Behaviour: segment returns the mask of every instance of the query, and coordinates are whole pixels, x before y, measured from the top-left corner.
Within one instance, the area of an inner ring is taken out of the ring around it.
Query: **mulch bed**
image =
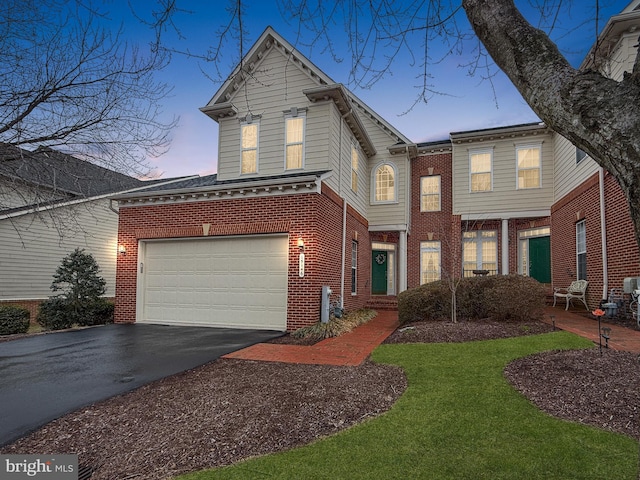
[[[406,378],[399,368],[366,362],[358,367],[317,366],[221,359],[207,365],[158,381],[131,392],[74,412],[1,449],[0,453],[78,453],[82,466],[92,470],[91,480],[121,478],[160,479],[188,471],[230,464],[249,457],[289,449],[329,435],[388,410],[406,388]],[[636,355],[608,350],[591,350],[543,353],[514,361],[505,371],[506,379],[544,411],[562,418],[582,422],[640,438],[637,409],[640,404],[640,369]],[[386,343],[472,341],[548,332],[552,327],[542,322],[502,323],[485,322],[434,323],[420,322],[404,326],[389,337]],[[296,342],[285,335],[278,342]]]

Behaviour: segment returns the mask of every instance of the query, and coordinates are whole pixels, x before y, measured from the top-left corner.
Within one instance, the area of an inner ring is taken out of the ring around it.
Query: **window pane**
[[[247,125],[242,125],[242,148],[244,149],[257,148],[257,124],[251,124]]]
[[[356,147],[352,145],[351,160],[352,173],[351,178],[351,187],[354,192],[357,192],[358,182],[358,164],[359,160],[358,155],[358,151]]]
[[[540,150],[537,148],[521,148],[517,150],[518,154],[518,168],[538,168],[540,165]]]
[[[441,279],[440,257],[441,255],[440,246],[440,242],[436,241],[429,241],[427,242],[421,242],[421,284],[432,282]]]
[[[440,211],[440,176],[421,177],[421,211]]]
[[[393,201],[395,198],[395,190],[394,173],[393,168],[388,165],[383,165],[377,169],[376,173],[375,200],[378,201]]]
[[[540,171],[537,169],[533,170],[519,170],[518,175],[518,188],[536,188],[540,186]]]
[[[472,174],[471,179],[471,191],[475,192],[486,191],[491,191],[491,173],[480,173],[478,174]]]
[[[252,173],[256,172],[256,150],[248,150],[242,152],[242,156],[241,173]]]
[[[302,168],[302,144],[298,144],[296,145],[291,145],[287,146],[286,153],[286,169],[297,169]]]
[[[291,118],[287,119],[287,123],[286,127],[287,133],[287,144],[298,143],[302,143],[303,139],[303,130],[304,122],[303,118]]]
[[[491,153],[478,153],[471,155],[471,173],[487,172],[491,171]]]

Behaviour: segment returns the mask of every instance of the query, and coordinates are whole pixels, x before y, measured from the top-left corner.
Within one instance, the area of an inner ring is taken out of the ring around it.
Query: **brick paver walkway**
[[[367,323],[358,327],[351,332],[338,337],[326,339],[311,346],[260,343],[226,355],[222,358],[227,358],[289,363],[352,366],[360,365],[378,345],[382,343],[398,326],[398,311],[380,311],[376,317]],[[544,321],[548,323],[554,323],[557,328],[577,334],[598,343],[598,320],[586,318],[572,311],[566,311],[560,307],[546,307]],[[640,331],[634,330],[603,322],[602,325],[611,328],[609,344],[609,348],[640,354]]]
[[[226,355],[222,358],[228,358],[304,364],[312,364],[346,366],[356,366],[361,364],[379,344],[383,342],[398,326],[398,315],[396,311],[379,311],[375,318],[346,334],[333,338],[325,339],[311,346],[260,343]]]
[[[557,306],[555,307],[546,307],[545,312],[544,321],[548,323],[554,322],[557,328],[574,333],[591,340],[597,344],[599,343],[598,323],[596,319],[590,319],[578,314],[571,310],[565,312],[564,307]],[[601,322],[602,327],[607,327],[611,329],[609,343],[609,347],[616,350],[627,351],[640,354],[640,331],[627,328],[612,324]]]

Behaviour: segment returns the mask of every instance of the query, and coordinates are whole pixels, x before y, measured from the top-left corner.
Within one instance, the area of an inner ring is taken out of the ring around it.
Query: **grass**
[[[639,445],[629,437],[554,418],[541,412],[507,383],[502,374],[504,367],[513,359],[544,350],[583,348],[591,346],[591,342],[566,332],[555,332],[543,335],[459,344],[381,345],[373,354],[374,361],[403,366],[408,378],[408,389],[392,409],[382,416],[315,443],[285,452],[249,460],[229,467],[192,473],[178,478],[184,480],[270,478],[293,479],[404,479],[408,478],[517,480],[546,479],[636,479]]]

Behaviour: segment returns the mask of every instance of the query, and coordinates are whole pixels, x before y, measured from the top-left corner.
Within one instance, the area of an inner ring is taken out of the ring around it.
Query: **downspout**
[[[342,193],[342,180],[343,176],[342,153],[342,134],[344,118],[348,115],[352,113],[352,109],[350,109],[340,117],[339,142],[339,169],[340,173],[339,178],[339,196],[343,201],[342,237],[341,266],[340,295],[340,307],[344,309],[345,272],[346,248],[346,225],[347,203],[346,198],[343,198]]]
[[[607,248],[606,223],[605,212],[604,178],[604,170],[601,166],[599,169],[599,185],[600,207],[601,238],[603,269],[603,292],[602,299],[608,300],[608,271]]]
[[[113,199],[109,199],[109,206],[108,208],[115,213],[117,214],[115,215],[119,215],[119,210],[118,210],[113,207],[113,203],[114,201]]]

